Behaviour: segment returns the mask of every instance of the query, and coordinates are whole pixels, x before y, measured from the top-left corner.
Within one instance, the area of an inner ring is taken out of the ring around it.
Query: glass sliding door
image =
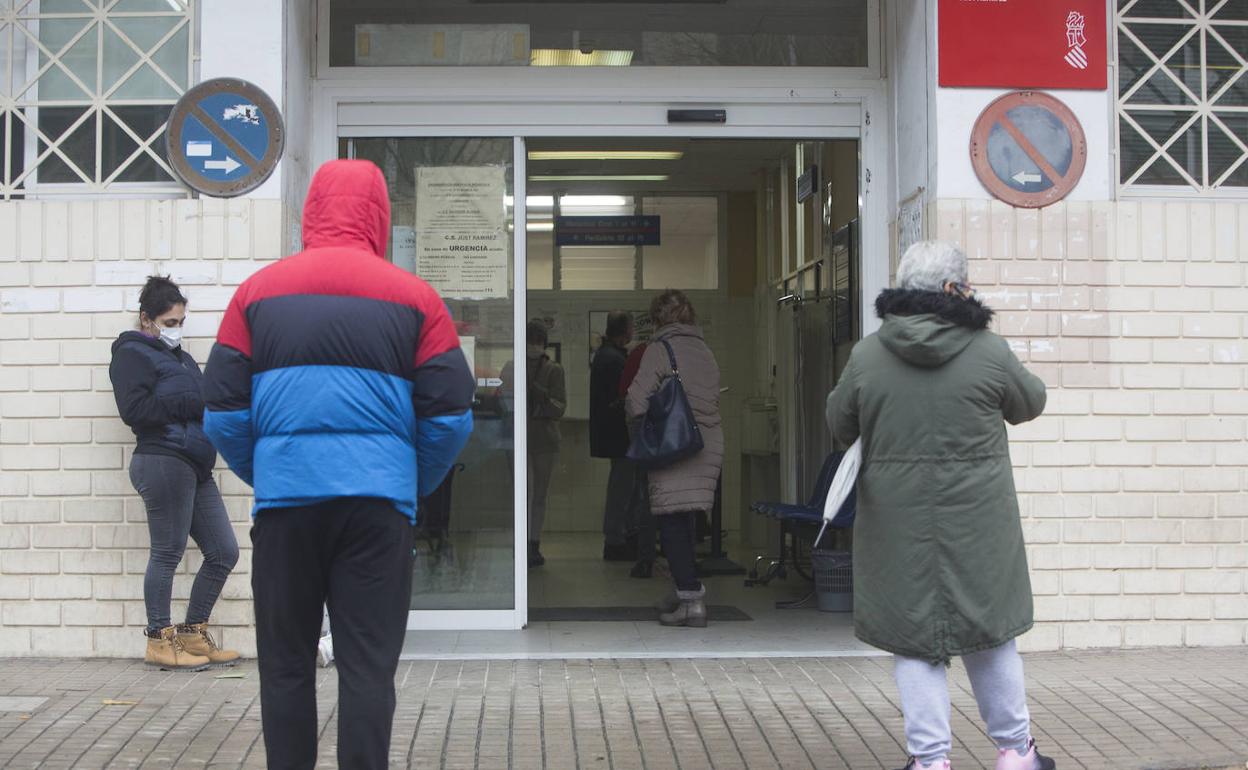
[[[435,493],[420,500],[409,623],[412,629],[513,628],[524,606],[516,600],[525,573],[517,568],[517,546],[526,534],[518,529],[516,478],[524,479],[524,460],[522,419],[517,437],[516,411],[523,410],[524,392],[514,387],[517,372],[524,377],[523,358],[517,357],[517,319],[523,319],[523,291],[517,301],[513,278],[517,258],[514,234],[515,209],[516,167],[518,140],[508,137],[367,137],[341,140],[340,154],[376,163],[386,179],[391,203],[391,232],[385,258],[429,282],[446,301],[477,384],[473,409],[474,431],[450,474]]]

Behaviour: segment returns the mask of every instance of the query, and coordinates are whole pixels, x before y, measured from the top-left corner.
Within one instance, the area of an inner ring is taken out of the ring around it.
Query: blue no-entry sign
[[[1065,197],[1079,181],[1086,163],[1086,141],[1081,126],[1071,110],[1054,97],[1039,92],[1015,92],[1001,97],[988,106],[980,116],[973,129],[970,148],[973,165],[980,180],[995,197],[1016,206],[1036,208],[1051,204]]]
[[[171,166],[179,178],[193,189],[210,196],[233,197],[247,192],[262,184],[274,170],[284,148],[284,124],[273,100],[255,85],[239,79],[220,78],[203,82],[186,92],[173,109],[166,134],[168,155]]]

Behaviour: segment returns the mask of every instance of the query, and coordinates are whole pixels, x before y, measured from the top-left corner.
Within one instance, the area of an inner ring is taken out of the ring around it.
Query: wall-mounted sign
[[[726,123],[726,110],[720,109],[668,109],[667,114],[668,123],[716,123],[721,124]]]
[[[416,273],[436,289],[443,297],[458,299],[506,298],[508,291],[510,237],[506,229],[506,187],[504,169],[500,166],[416,167],[416,188],[415,259]]]
[[[219,78],[203,82],[187,91],[172,109],[166,133],[167,154],[173,171],[185,185],[203,194],[218,197],[235,197],[256,188],[272,174],[284,149],[284,125],[278,110],[271,98],[255,85],[235,78]]]
[[[660,245],[660,216],[656,215],[640,216],[561,216],[555,218],[555,237],[557,246],[628,246],[632,245],[655,246]]]
[[[923,240],[923,223],[924,201],[921,187],[918,192],[899,204],[897,219],[897,250],[896,257],[899,259],[911,245]]]
[[[811,165],[797,178],[796,189],[797,200],[799,204],[804,202],[814,195],[815,191],[819,185],[819,177],[817,165]]]
[[[970,154],[978,178],[995,197],[1014,206],[1039,208],[1061,200],[1076,186],[1085,168],[1087,151],[1084,132],[1072,111],[1060,101],[1047,94],[1035,92],[1014,92],[1000,97],[989,105],[976,121],[971,137]]]
[[[1107,85],[1107,58],[1106,3],[1102,0],[939,0],[938,32],[939,44],[939,85],[947,87],[983,87],[1081,89],[1104,90]]]

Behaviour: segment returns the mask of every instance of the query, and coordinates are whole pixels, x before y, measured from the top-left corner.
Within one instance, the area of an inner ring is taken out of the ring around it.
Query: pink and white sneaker
[[[1029,739],[1027,751],[1021,754],[1015,749],[999,750],[995,770],[1055,770],[1056,766],[1055,761],[1038,753],[1034,739]]]
[[[948,759],[941,760],[928,764],[924,764],[915,757],[911,757],[908,763],[902,770],[951,770],[951,765]]]

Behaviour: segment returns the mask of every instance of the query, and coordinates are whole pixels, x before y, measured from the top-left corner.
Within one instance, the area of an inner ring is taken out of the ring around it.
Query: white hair
[[[913,244],[904,252],[897,270],[897,284],[900,289],[927,291],[942,291],[948,282],[964,284],[968,282],[967,254],[951,243],[940,241],[921,241]]]

